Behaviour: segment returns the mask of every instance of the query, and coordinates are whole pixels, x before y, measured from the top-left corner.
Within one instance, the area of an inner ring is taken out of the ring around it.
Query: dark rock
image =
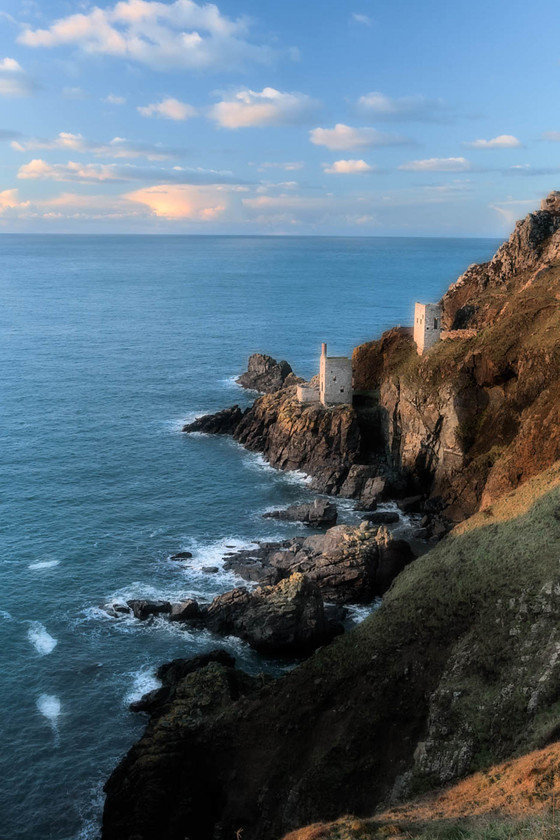
[[[336,524],[337,516],[337,507],[332,503],[323,499],[316,499],[311,503],[290,506],[286,509],[269,512],[264,514],[264,518],[274,518],[289,521],[298,521],[310,526],[319,528],[332,526]]]
[[[176,561],[181,561],[189,559],[193,557],[192,553],[188,551],[181,551],[170,556],[169,560]]]
[[[430,529],[425,527],[414,530],[413,534],[414,538],[424,540],[429,538],[430,534]]]
[[[273,393],[283,388],[291,373],[294,379],[291,366],[284,360],[279,362],[267,355],[258,353],[251,355],[248,361],[248,370],[236,380],[238,384],[245,388],[258,391],[262,393]]]
[[[198,603],[194,599],[189,599],[179,603],[172,604],[169,614],[169,621],[191,621],[199,619],[201,615]]]
[[[187,676],[206,667],[209,663],[217,663],[225,667],[233,669],[235,665],[235,659],[224,650],[218,649],[190,659],[176,659],[159,667],[156,674],[157,678],[162,681],[162,686],[147,693],[141,699],[130,704],[129,709],[134,712],[146,712],[152,715],[161,714],[165,705],[174,699],[177,687]]]
[[[382,511],[378,510],[368,514],[363,517],[362,521],[368,522],[372,524],[394,524],[400,521],[400,517],[398,511]]]
[[[201,568],[201,571],[206,574],[215,574],[219,572],[219,567],[215,566],[205,566]]]
[[[214,414],[205,415],[188,424],[183,427],[183,432],[197,432],[209,434],[214,434],[233,435],[244,415],[238,405],[220,411]]]
[[[416,495],[399,500],[398,505],[399,509],[405,513],[417,513],[422,511],[423,507],[424,497],[421,495]]]
[[[340,629],[327,620],[319,587],[302,574],[295,573],[274,586],[260,587],[250,592],[242,588],[236,589],[215,598],[204,614],[206,628],[223,635],[238,635],[262,654],[303,657],[332,639]]]
[[[171,612],[171,603],[164,601],[159,601],[139,599],[127,601],[128,606],[132,611],[134,615],[137,619],[144,620],[154,615],[167,614]]]

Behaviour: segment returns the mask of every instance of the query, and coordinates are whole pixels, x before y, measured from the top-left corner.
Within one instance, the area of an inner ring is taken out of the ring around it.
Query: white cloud
[[[45,29],[25,29],[18,37],[19,42],[30,47],[52,48],[62,45],[79,46],[85,53],[109,55],[138,62],[158,70],[177,68],[189,68],[217,70],[238,67],[249,61],[263,63],[270,62],[274,52],[267,46],[256,45],[248,40],[249,24],[246,18],[231,19],[223,15],[214,3],[199,4],[190,0],[178,0],[168,3],[151,0],[122,0],[114,5],[103,8],[95,6],[86,13],[73,14],[57,20]]]
[[[295,161],[291,162],[264,162],[258,165],[258,171],[265,171],[272,168],[277,168],[281,169],[285,171],[296,171],[300,170],[304,168],[304,163],[301,161]]]
[[[154,103],[147,106],[138,106],[137,110],[143,117],[158,117],[178,121],[183,121],[197,114],[197,110],[193,107],[174,98],[168,97],[158,103]]]
[[[121,96],[115,95],[111,93],[101,100],[109,104],[121,105],[126,103],[126,98]]]
[[[472,148],[483,149],[506,148],[522,148],[522,143],[515,136],[503,134],[495,137],[489,140],[484,139],[480,139],[470,142],[463,143],[466,146]]]
[[[333,129],[315,128],[310,133],[310,139],[313,144],[324,146],[332,150],[346,150],[350,149],[400,145],[410,143],[408,139],[398,135],[381,132],[371,127],[355,128],[339,123]]]
[[[190,220],[208,222],[219,220],[229,209],[231,205],[231,195],[228,188],[220,187],[203,188],[199,187],[163,184],[138,190],[123,196],[129,201],[141,204],[148,207],[155,216],[171,220]]]
[[[517,219],[521,218],[537,206],[538,202],[533,199],[523,200],[513,200],[509,200],[489,205],[489,207],[500,215],[506,224],[508,228],[512,227]]]
[[[465,157],[450,157],[448,158],[433,158],[421,160],[415,160],[401,165],[398,169],[408,171],[427,171],[432,172],[436,171],[451,172],[469,171],[472,168],[470,163]]]
[[[159,182],[168,181],[177,184],[200,185],[233,184],[242,183],[229,172],[213,170],[176,167],[172,169],[145,168],[129,164],[106,164],[69,162],[65,164],[51,164],[41,159],[33,159],[18,170],[17,178],[27,180],[46,180],[67,182],[71,181],[83,183],[100,182],[123,182],[138,181]]]
[[[318,103],[306,94],[295,92],[290,93],[277,90],[271,87],[267,87],[259,92],[248,89],[239,91],[229,98],[219,102],[210,109],[210,115],[221,126],[232,129],[243,127],[300,124],[311,118],[318,108]]]
[[[371,26],[373,20],[367,15],[360,13],[353,12],[351,16],[351,20],[360,24],[367,26]]]
[[[5,210],[11,208],[17,207],[19,203],[18,190],[16,189],[10,189],[8,190],[0,191],[0,214]]]
[[[6,57],[0,60],[0,96],[7,97],[25,97],[30,95],[36,91],[37,87],[36,83],[27,75],[19,63],[13,58]]]
[[[397,98],[391,98],[380,92],[371,92],[360,97],[357,103],[358,109],[363,113],[371,115],[380,120],[403,121],[420,121],[433,122],[444,121],[449,115],[449,110],[444,100],[440,99],[431,99],[422,95],[416,95]]]
[[[368,164],[362,159],[349,159],[347,160],[338,160],[331,164],[323,164],[324,172],[328,174],[350,174],[371,173],[376,169]]]
[[[22,152],[40,150],[48,150],[61,149],[84,153],[90,153],[96,156],[115,159],[128,158],[145,158],[149,160],[163,160],[180,156],[180,150],[171,149],[155,144],[135,143],[124,138],[116,137],[105,144],[89,141],[80,134],[75,134],[68,132],[60,132],[54,139],[31,138],[15,140],[11,143],[13,150]]]

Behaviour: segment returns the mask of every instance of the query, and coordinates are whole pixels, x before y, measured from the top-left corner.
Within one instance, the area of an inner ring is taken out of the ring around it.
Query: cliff
[[[145,734],[108,781],[103,839],[226,840],[242,827],[244,840],[277,840],[286,832],[315,821],[335,819],[346,813],[371,816],[378,806],[444,784],[510,756],[540,748],[558,737],[560,678],[558,629],[560,617],[560,466],[554,467],[459,527],[429,553],[406,568],[389,591],[380,609],[359,627],[339,638],[283,678],[264,685],[217,661],[179,679],[174,698],[153,714]]]
[[[261,452],[274,467],[308,472],[317,490],[361,500],[368,507],[382,494],[401,495],[421,493],[457,522],[549,467],[560,455],[560,306],[560,193],[551,193],[541,209],[518,223],[510,238],[487,264],[471,266],[443,297],[444,322],[454,331],[423,355],[418,357],[410,329],[395,328],[378,339],[357,347],[353,355],[355,406],[299,405],[292,385],[260,398],[243,414],[237,409],[226,424],[221,413],[194,423],[186,430],[225,431],[249,449]]]

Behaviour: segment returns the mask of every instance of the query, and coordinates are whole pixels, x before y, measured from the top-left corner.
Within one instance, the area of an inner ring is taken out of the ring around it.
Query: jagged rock
[[[251,550],[242,551],[226,559],[224,566],[245,579],[269,584],[274,584],[296,571],[304,573],[311,580],[316,583],[326,601],[338,603],[367,603],[374,597],[383,593],[395,575],[414,559],[414,554],[406,541],[394,539],[385,528],[363,530],[359,527],[340,525],[329,529],[326,534],[295,538],[283,543],[274,543]]]
[[[135,599],[127,601],[128,606],[138,620],[144,620],[154,615],[167,614],[171,612],[171,605],[168,601],[158,600]]]
[[[193,557],[192,553],[188,551],[181,551],[170,556],[169,560],[176,561],[181,561],[189,559]]]
[[[294,384],[295,380],[291,366],[284,360],[279,362],[267,355],[257,353],[250,356],[248,363],[248,370],[236,380],[238,384],[245,388],[258,391],[262,393],[273,393],[283,388],[288,378],[292,373],[290,384]]]
[[[299,505],[294,505],[282,510],[273,511],[264,514],[264,518],[274,518],[289,521],[296,521],[301,522],[310,526],[319,528],[332,526],[336,524],[337,516],[337,506],[323,499],[316,499],[311,503],[307,503]]]
[[[233,434],[241,421],[244,415],[238,405],[225,409],[214,414],[205,415],[188,424],[183,427],[183,432],[199,432],[209,434],[220,434],[229,435]]]
[[[195,600],[191,599],[186,600],[172,605],[169,614],[169,620],[182,622],[200,619],[201,614],[199,605]]]
[[[219,567],[215,566],[205,566],[201,568],[201,571],[206,574],[215,574],[219,572]]]
[[[319,646],[331,640],[342,628],[329,622],[325,614],[321,593],[318,587],[302,574],[295,573],[274,586],[263,586],[251,591],[241,588],[218,596],[204,612],[205,626],[212,631],[224,635],[235,635],[245,640],[260,652],[268,655],[303,656],[308,654]]]

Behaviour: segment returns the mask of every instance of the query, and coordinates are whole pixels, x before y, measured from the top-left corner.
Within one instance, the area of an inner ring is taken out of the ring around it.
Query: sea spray
[[[28,639],[40,655],[43,656],[50,654],[54,649],[58,643],[56,639],[49,634],[44,625],[39,622],[32,622],[27,634]]]

